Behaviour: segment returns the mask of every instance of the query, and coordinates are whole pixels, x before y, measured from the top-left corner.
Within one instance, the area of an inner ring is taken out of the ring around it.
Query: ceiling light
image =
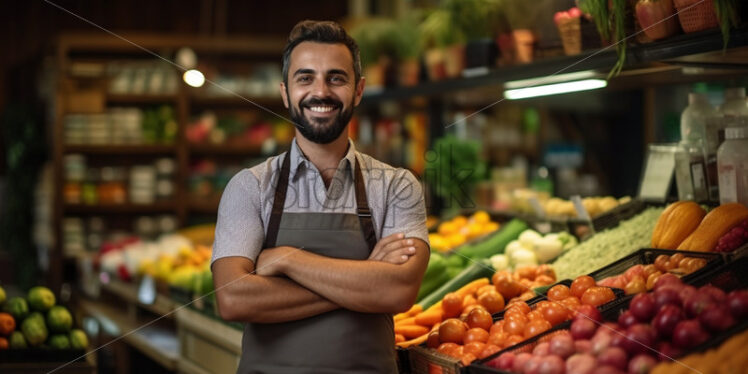
[[[509,100],[523,99],[527,98],[552,95],[589,90],[603,88],[607,86],[607,81],[603,79],[586,79],[582,80],[568,82],[548,84],[522,88],[508,89],[504,91],[504,97]]]
[[[193,87],[200,87],[204,84],[205,80],[204,74],[199,71],[195,69],[185,71],[183,75],[183,79],[185,83]]]

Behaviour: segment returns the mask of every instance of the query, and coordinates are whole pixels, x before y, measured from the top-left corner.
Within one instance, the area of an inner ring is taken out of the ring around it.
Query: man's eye
[[[297,82],[302,83],[306,83],[311,81],[311,77],[307,76],[302,76],[297,79]]]
[[[340,76],[333,76],[329,79],[330,81],[330,82],[338,84],[343,84],[347,82],[345,78]]]

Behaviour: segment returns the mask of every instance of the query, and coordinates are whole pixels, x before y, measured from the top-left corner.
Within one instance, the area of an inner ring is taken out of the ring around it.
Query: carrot
[[[400,334],[396,334],[395,337],[395,343],[399,343],[407,341],[406,340],[406,338],[404,336]]]
[[[428,333],[427,333],[410,340],[402,342],[396,343],[397,346],[403,348],[407,348],[414,345],[418,345],[423,343],[426,342],[426,341],[428,337]]]
[[[439,309],[423,312],[415,316],[415,323],[419,325],[426,326],[432,326],[436,323],[441,322],[443,317],[443,312],[440,307]]]
[[[429,333],[430,329],[426,327],[418,325],[396,325],[394,328],[396,334],[400,334],[407,338],[412,339]]]
[[[423,307],[417,304],[414,304],[408,311],[396,314],[392,319],[396,322],[405,319],[409,317],[412,317],[418,314],[423,311]]]
[[[431,306],[425,310],[426,312],[431,311],[437,308],[441,309],[442,302],[441,300]]]
[[[489,279],[484,277],[470,282],[455,292],[464,298],[464,297],[477,291],[480,287],[490,284]]]
[[[397,326],[414,325],[416,324],[415,319],[415,317],[408,317],[408,318],[398,321],[394,324]]]

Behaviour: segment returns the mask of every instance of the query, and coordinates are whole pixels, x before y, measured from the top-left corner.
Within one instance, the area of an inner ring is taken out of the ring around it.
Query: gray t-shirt
[[[354,157],[358,158],[366,188],[367,195],[377,239],[396,233],[404,233],[406,237],[420,238],[428,244],[428,232],[426,226],[426,213],[422,186],[412,173],[402,168],[396,168],[356,151],[353,143],[350,139],[348,152],[339,164],[329,188],[326,189],[318,169],[303,155],[294,138],[290,150],[290,173],[284,212],[303,212],[356,213],[355,194],[353,182]],[[239,171],[230,181],[225,189],[219,206],[212,261],[223,257],[240,256],[255,261],[262,248],[274,198],[275,188],[284,154],[269,158],[259,165]]]

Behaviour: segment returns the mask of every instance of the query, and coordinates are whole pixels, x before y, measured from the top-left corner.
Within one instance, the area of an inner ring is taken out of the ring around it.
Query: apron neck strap
[[[276,246],[277,238],[284,207],[290,171],[290,154],[286,153],[284,157],[275,191],[274,200],[263,248],[271,248]],[[356,210],[362,232],[370,251],[373,250],[377,242],[372,219],[371,211],[368,204],[366,189],[358,158],[354,156],[355,161],[354,180],[355,197],[357,206]]]

